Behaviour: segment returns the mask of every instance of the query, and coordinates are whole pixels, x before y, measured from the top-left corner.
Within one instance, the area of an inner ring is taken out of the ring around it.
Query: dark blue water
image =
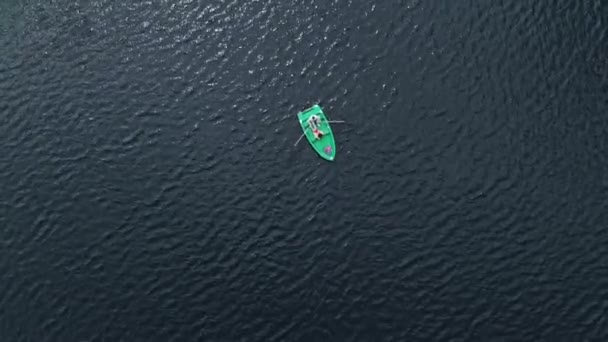
[[[0,11],[0,341],[607,341],[608,331],[608,3],[601,1],[385,1],[376,3],[335,0],[95,1],[3,0]],[[331,119],[348,121],[334,127],[338,148],[335,162],[322,162],[305,142],[292,146],[300,134],[296,112],[318,102]]]

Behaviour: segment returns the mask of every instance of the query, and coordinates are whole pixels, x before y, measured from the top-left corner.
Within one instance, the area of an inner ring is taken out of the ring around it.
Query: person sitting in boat
[[[321,139],[321,138],[324,134],[319,128],[320,124],[320,120],[319,116],[315,115],[313,115],[309,118],[308,122],[309,126],[313,131],[313,133],[316,139]]]
[[[312,129],[317,129],[319,124],[319,120],[317,116],[315,115],[313,115],[309,118],[308,123],[309,127]]]
[[[314,128],[313,131],[314,136],[315,134],[315,138],[320,140],[324,134],[322,131],[317,128]]]

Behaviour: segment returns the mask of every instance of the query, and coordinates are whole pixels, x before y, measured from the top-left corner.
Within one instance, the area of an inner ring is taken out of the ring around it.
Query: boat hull
[[[298,113],[298,119],[304,134],[309,143],[319,156],[325,160],[332,161],[335,159],[336,149],[335,139],[327,118],[320,106],[315,105],[303,111]],[[321,120],[319,128],[324,134],[320,139],[317,139],[308,124],[308,119],[315,114],[319,116]]]

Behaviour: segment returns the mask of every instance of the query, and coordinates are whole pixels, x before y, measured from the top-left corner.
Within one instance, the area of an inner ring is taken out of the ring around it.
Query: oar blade
[[[300,138],[298,139],[294,145],[294,148],[302,139],[303,137],[304,139],[305,134],[302,134]]]

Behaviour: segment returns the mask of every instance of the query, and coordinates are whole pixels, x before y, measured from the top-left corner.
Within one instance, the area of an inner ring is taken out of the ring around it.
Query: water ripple
[[[483,340],[600,340],[607,334],[603,301],[606,285],[602,247],[607,243],[606,152],[608,68],[603,6],[598,2],[476,4],[417,0],[378,4],[348,1],[215,1],[115,2],[107,0],[67,4],[35,0],[16,6],[10,2],[1,6],[0,41],[0,177],[4,185],[0,200],[0,308],[0,335],[11,341],[194,340],[326,341]],[[294,114],[311,103],[321,103],[331,119],[349,122],[335,127],[339,155],[334,163],[321,162],[305,143],[292,147],[299,134]]]

